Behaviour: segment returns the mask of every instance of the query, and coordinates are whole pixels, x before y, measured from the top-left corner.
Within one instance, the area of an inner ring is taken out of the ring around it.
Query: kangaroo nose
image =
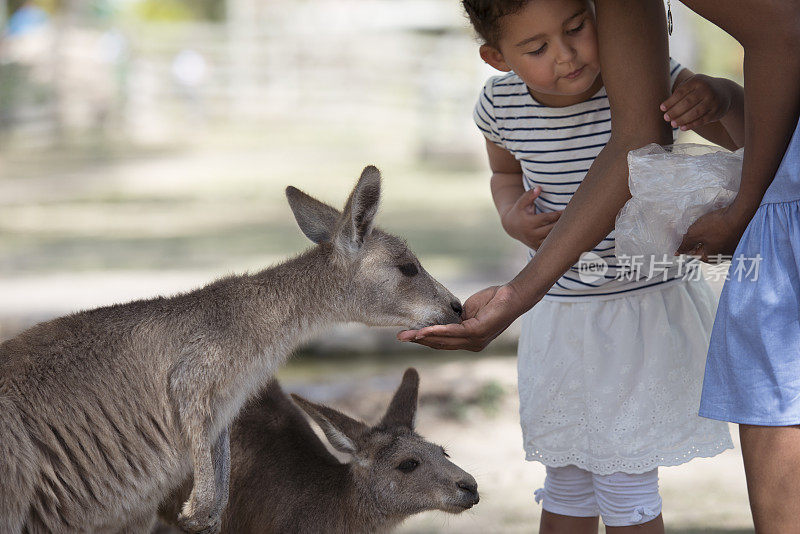
[[[461,314],[463,309],[461,303],[457,300],[455,300],[451,302],[451,307],[456,314],[460,316]]]
[[[479,498],[477,488],[477,483],[473,481],[461,481],[456,484],[461,490],[469,494],[469,496],[473,498],[475,504],[479,503]]]

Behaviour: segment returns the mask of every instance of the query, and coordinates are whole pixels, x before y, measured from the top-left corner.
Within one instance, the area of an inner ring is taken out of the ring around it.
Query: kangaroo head
[[[299,406],[319,424],[332,446],[340,451],[351,455],[353,459],[349,465],[356,485],[386,516],[403,517],[423,511],[436,509],[452,513],[460,513],[478,503],[479,499],[476,482],[473,477],[451,462],[443,447],[429,442],[414,432],[419,376],[415,369],[409,367],[385,414],[378,425],[371,427],[329,407],[313,403],[295,395],[291,395]]]
[[[346,290],[345,307],[350,315],[347,319],[375,326],[394,326],[417,328],[433,324],[459,322],[462,307],[459,300],[425,270],[403,240],[374,227],[374,218],[379,206],[381,177],[377,168],[368,165],[363,171],[341,212],[291,186],[286,189],[288,201],[300,228],[307,237],[327,252],[325,256],[330,263],[330,271],[344,278]]]

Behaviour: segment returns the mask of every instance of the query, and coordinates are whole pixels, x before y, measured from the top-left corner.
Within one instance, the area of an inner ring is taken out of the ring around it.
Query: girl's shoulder
[[[527,88],[519,76],[512,71],[505,74],[493,76],[489,78],[484,85],[482,92],[485,97],[491,101],[496,97],[512,96],[518,93],[523,92],[527,94]]]

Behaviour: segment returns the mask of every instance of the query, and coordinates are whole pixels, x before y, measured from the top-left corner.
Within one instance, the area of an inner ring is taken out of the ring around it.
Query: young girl
[[[575,265],[523,319],[518,361],[521,422],[527,459],[543,462],[548,468],[543,490],[535,492],[543,504],[541,532],[596,532],[598,514],[610,530],[646,524],[654,532],[663,531],[657,467],[679,465],[695,457],[711,457],[732,446],[726,424],[697,416],[701,380],[715,309],[714,295],[699,274],[697,261],[680,262],[661,271],[631,276],[615,258],[613,233],[591,251],[609,267],[604,274],[585,277]],[[610,135],[610,110],[599,69],[593,5],[587,0],[463,0],[471,22],[485,42],[479,53],[488,64],[509,74],[488,80],[473,113],[477,125],[487,138],[492,194],[505,232],[528,246],[532,258]],[[671,60],[670,77],[675,91],[663,108],[674,129],[694,129],[708,139],[735,150],[743,136],[743,95],[739,86],[727,80],[695,75]]]

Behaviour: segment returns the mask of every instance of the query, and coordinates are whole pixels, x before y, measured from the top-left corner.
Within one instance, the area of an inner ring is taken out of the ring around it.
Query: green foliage
[[[31,2],[30,0],[7,0],[7,13],[12,14],[21,7],[26,4],[31,3],[51,14],[64,7],[65,0],[36,0]]]
[[[502,385],[498,381],[492,380],[485,383],[479,390],[477,394],[476,404],[482,408],[487,415],[495,415],[499,410],[505,391]]]
[[[225,13],[225,0],[142,0],[135,4],[134,11],[140,18],[146,21],[161,22],[178,22],[194,20],[202,20],[219,21],[224,19]]]
[[[469,420],[470,409],[479,408],[487,417],[495,417],[499,412],[506,392],[502,384],[495,380],[490,380],[483,383],[473,394],[464,397],[456,395],[450,394],[443,395],[436,399],[441,405],[441,410],[444,417],[458,421],[465,422]]]
[[[743,79],[742,63],[743,59],[743,49],[733,38],[710,22],[697,15],[692,15],[692,23],[697,41],[698,56],[696,65],[691,66],[695,72],[701,72],[708,75],[726,77],[742,83]]]
[[[14,63],[0,64],[0,127],[4,120],[8,120],[24,104],[40,104],[52,98],[52,87],[32,80],[29,74],[30,67]]]

